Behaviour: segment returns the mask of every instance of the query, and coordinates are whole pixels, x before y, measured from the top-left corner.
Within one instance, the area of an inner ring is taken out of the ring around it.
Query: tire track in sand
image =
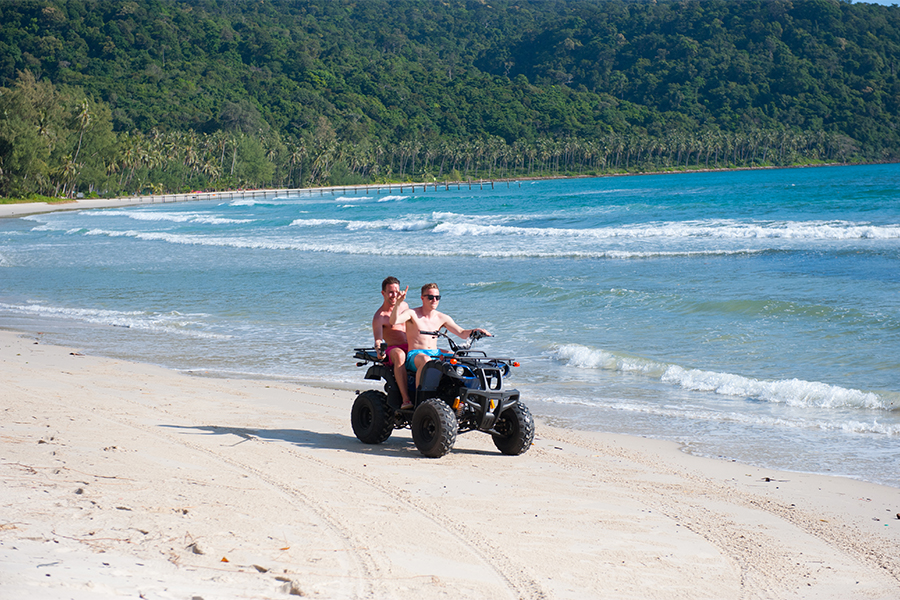
[[[511,597],[524,600],[538,600],[546,598],[541,586],[524,572],[524,568],[508,558],[502,550],[483,537],[471,532],[467,526],[442,514],[439,508],[398,489],[393,489],[375,479],[317,458],[283,443],[268,442],[260,438],[252,428],[237,428],[221,427],[222,433],[230,433],[263,446],[272,447],[295,458],[314,465],[330,474],[337,474],[361,483],[412,509],[421,517],[441,528],[466,547],[503,582]],[[358,597],[386,598],[392,595],[390,588],[383,586],[376,588],[375,583],[389,580],[388,576],[378,563],[390,564],[390,559],[382,556],[380,561],[374,558],[380,554],[374,546],[343,525],[339,515],[296,485],[273,477],[257,467],[202,445],[156,429],[115,415],[103,416],[122,425],[142,430],[151,435],[163,438],[170,442],[210,456],[277,489],[313,512],[346,543],[348,551],[354,556],[359,572],[348,577],[364,584],[366,588]],[[134,403],[146,409],[145,405]]]
[[[450,534],[468,548],[496,573],[499,579],[505,582],[512,595],[517,598],[539,600],[548,597],[539,583],[525,572],[525,568],[513,560],[499,547],[483,536],[474,532],[466,524],[448,516],[436,505],[398,488],[390,487],[381,481],[353,470],[347,469],[301,452],[291,447],[280,446],[281,450],[295,457],[362,483],[367,486],[374,489],[417,512],[420,516],[434,523]]]
[[[900,583],[900,559],[893,544],[888,540],[856,531],[850,536],[847,531],[851,526],[839,521],[824,520],[801,509],[694,474],[674,464],[667,464],[664,468],[677,478],[704,491],[692,501],[680,501],[676,494],[665,494],[667,489],[681,493],[686,486],[679,483],[650,482],[630,477],[630,471],[599,463],[578,456],[570,452],[556,454],[534,447],[543,458],[569,468],[594,473],[702,537],[722,551],[741,570],[742,598],[763,597],[789,590],[799,581],[810,581],[815,578],[798,553],[753,524],[736,521],[728,507],[733,506],[760,512],[788,522],[837,551],[876,573]],[[542,431],[542,437],[564,444],[571,444],[607,457],[622,459],[646,468],[648,472],[660,474],[664,472],[651,456],[593,441],[571,433],[564,439],[548,431]]]
[[[491,571],[507,590],[510,597],[529,600],[547,598],[540,584],[526,573],[523,566],[510,559],[500,548],[461,523],[444,515],[439,508],[400,490],[391,488],[375,479],[296,450],[287,443],[274,443],[260,439],[252,427],[218,428],[233,433],[240,431],[253,436],[256,444],[272,447],[333,474],[338,474],[367,486],[390,498],[395,503],[401,503],[455,539]],[[357,574],[348,574],[347,578],[365,583],[365,589],[358,590],[356,597],[388,597],[392,595],[390,589],[383,586],[376,590],[376,582],[384,581],[387,575],[378,563],[391,564],[386,557],[376,560],[379,552],[342,523],[341,516],[296,485],[276,478],[244,461],[159,429],[158,425],[146,425],[113,413],[93,411],[88,407],[74,407],[81,411],[138,430],[180,446],[211,456],[237,470],[247,474],[278,490],[294,502],[313,512],[340,539],[344,541],[356,567]],[[129,398],[119,390],[90,388],[91,395],[105,395],[117,401],[130,404],[141,412],[167,416],[169,420],[194,420],[179,411]],[[222,390],[227,397],[234,390]],[[219,402],[230,403],[220,397]],[[74,385],[86,390],[85,385]]]
[[[322,524],[338,539],[343,543],[353,572],[341,575],[340,580],[352,583],[354,589],[343,589],[346,597],[382,598],[386,596],[375,589],[373,582],[382,580],[379,568],[367,551],[362,551],[363,541],[356,537],[353,532],[342,524],[341,519],[326,506],[300,490],[273,479],[260,470],[198,444],[159,429],[159,425],[146,425],[107,411],[101,412],[92,407],[85,407],[68,404],[67,408],[132,429],[141,431],[147,435],[164,440],[169,443],[201,453],[229,466],[233,470],[246,474],[279,491],[287,501],[302,510],[311,511]],[[115,396],[116,401],[125,402],[146,411],[174,416],[171,412],[159,407],[152,407],[123,397]],[[31,397],[44,403],[50,401],[46,396],[41,396],[23,388],[16,388],[19,394]],[[95,395],[102,393],[94,388],[91,393]]]

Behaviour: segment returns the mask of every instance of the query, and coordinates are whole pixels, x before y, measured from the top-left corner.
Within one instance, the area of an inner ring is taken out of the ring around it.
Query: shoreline
[[[333,380],[290,375],[243,371],[235,371],[211,368],[184,368],[163,362],[152,362],[126,355],[105,354],[101,351],[90,351],[91,355],[111,360],[140,363],[189,377],[217,381],[239,381],[254,382],[261,385],[281,385],[346,392],[358,392],[365,389],[381,389],[381,382],[373,382],[360,378],[356,380]],[[684,442],[655,433],[637,433],[580,427],[578,422],[564,423],[557,418],[535,415],[535,419],[543,419],[548,426],[589,435],[607,435],[649,440],[663,444],[672,444],[683,454],[696,458],[739,463],[750,468],[851,480],[866,484],[880,486],[900,491],[900,485],[895,485],[864,476],[854,476],[845,472],[831,472],[827,469],[817,471],[813,470],[794,469],[776,464],[767,464],[763,461],[756,462],[743,458],[734,458],[721,450],[713,452],[702,452],[696,449],[690,449],[691,441]],[[53,334],[41,332],[38,328],[19,325],[12,327],[0,324],[0,333],[5,332],[33,337],[41,343],[49,345],[66,345],[70,342],[55,341],[45,342],[43,336]],[[531,406],[533,415],[536,407]]]
[[[519,458],[500,455],[485,434],[461,434],[453,451],[442,459],[424,459],[413,446],[408,430],[397,430],[384,445],[366,446],[354,438],[348,418],[353,391],[272,381],[196,377],[155,366],[87,355],[75,349],[45,344],[36,335],[0,329],[0,371],[2,503],[7,508],[0,520],[0,596],[40,598],[188,597],[271,598],[294,594],[335,598],[391,597],[518,598],[847,598],[894,598],[900,579],[900,490],[851,479],[778,471],[686,454],[674,442],[561,429],[538,422],[534,446]]]
[[[487,180],[448,182],[432,182],[380,183],[339,186],[328,186],[301,188],[276,188],[268,189],[178,193],[75,200],[50,204],[43,202],[27,202],[7,204],[0,204],[0,218],[14,218],[50,212],[124,207],[140,205],[221,199],[249,198],[285,195],[307,195],[319,191],[321,195],[351,190],[355,192],[364,191],[367,195],[370,190],[392,192],[395,187],[402,194],[407,187],[414,193],[417,186],[425,192],[430,187],[437,192],[441,188],[482,186],[489,184],[492,189],[495,183],[505,183],[554,180],[662,175],[677,175],[695,173],[713,173],[739,171],[798,169],[826,167],[857,166],[895,163],[826,163],[805,165],[720,168],[710,168],[664,171],[611,173],[599,175],[581,175],[516,178],[502,178]]]

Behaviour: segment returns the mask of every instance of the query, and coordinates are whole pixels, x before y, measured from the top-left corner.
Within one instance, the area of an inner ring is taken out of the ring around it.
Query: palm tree
[[[77,148],[71,162],[76,163],[79,155],[82,144],[84,132],[91,122],[91,116],[87,99],[84,99],[80,105],[80,111],[76,118],[79,125],[79,138]]]
[[[218,180],[221,174],[221,171],[218,165],[212,160],[207,160],[202,165],[200,169],[203,174],[207,176],[210,182],[214,182]]]

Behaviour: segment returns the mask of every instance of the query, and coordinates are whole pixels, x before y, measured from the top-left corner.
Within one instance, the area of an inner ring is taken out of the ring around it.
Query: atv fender
[[[402,397],[399,389],[396,384],[392,369],[385,365],[381,364],[377,364],[369,367],[365,375],[365,379],[372,380],[384,380],[385,384],[384,388],[387,396],[387,403],[391,409],[398,410],[402,403]]]
[[[420,393],[430,394],[437,391],[439,385],[446,370],[446,366],[441,362],[437,360],[433,360],[426,363],[422,368],[422,372],[418,389]]]

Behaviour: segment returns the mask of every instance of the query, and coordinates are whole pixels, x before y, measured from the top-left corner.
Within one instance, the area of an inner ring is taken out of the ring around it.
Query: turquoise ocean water
[[[443,296],[440,307],[464,327],[483,326],[497,335],[480,346],[491,353],[516,356],[522,364],[512,380],[534,413],[562,426],[675,439],[693,453],[791,470],[844,475],[900,487],[900,166],[881,165],[525,182],[445,189],[324,192],[53,213],[0,221],[0,327],[45,332],[45,341],[81,347],[86,351],[218,376],[269,377],[301,382],[363,383],[363,370],[355,367],[351,348],[371,344],[370,318],[380,302],[380,281],[389,274],[410,285],[413,306],[422,283],[438,282]]]

